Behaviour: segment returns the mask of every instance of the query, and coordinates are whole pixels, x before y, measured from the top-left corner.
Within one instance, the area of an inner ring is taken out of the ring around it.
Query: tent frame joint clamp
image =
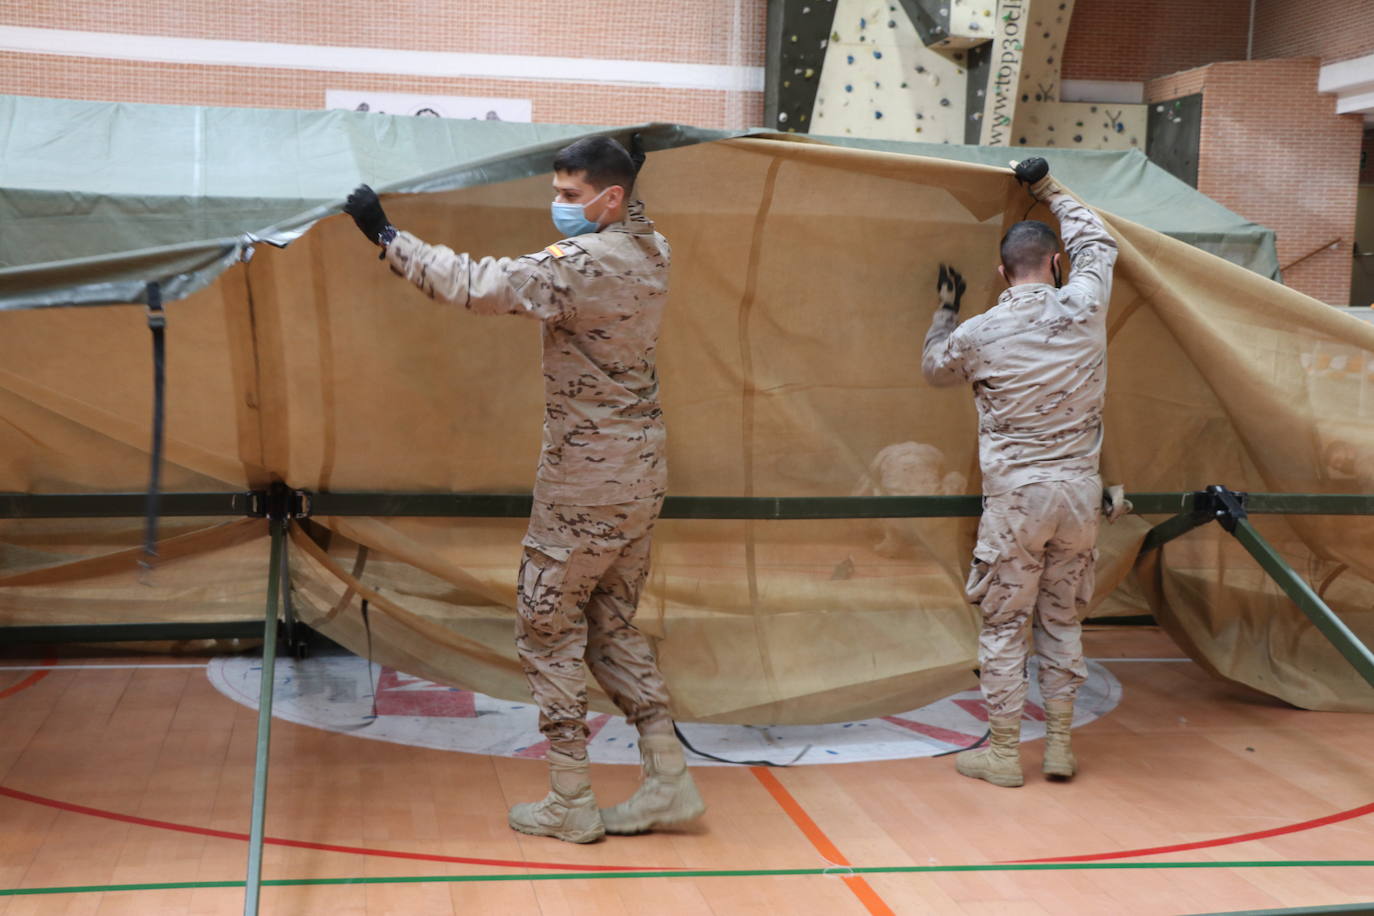
[[[1233,491],[1222,485],[1211,485],[1204,490],[1193,493],[1193,510],[1213,517],[1228,533],[1234,533],[1239,520],[1249,517],[1246,508],[1248,493]]]

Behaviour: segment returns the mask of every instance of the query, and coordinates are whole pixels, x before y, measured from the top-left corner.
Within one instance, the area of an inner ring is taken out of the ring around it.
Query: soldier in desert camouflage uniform
[[[390,268],[438,301],[487,315],[522,315],[541,321],[546,404],[543,441],[518,584],[516,647],[540,713],[540,728],[550,744],[551,791],[543,801],[513,806],[509,822],[516,831],[591,843],[606,833],[631,833],[695,818],[704,811],[673,730],[667,690],[648,641],[632,622],[648,570],[651,533],[661,507],[666,483],[665,432],[658,395],[655,350],[668,288],[670,247],[631,195],[639,163],[615,140],[599,137],[577,141],[555,158],[553,223],[568,238],[517,259],[473,258],[392,228],[370,188],[358,188],[345,208],[367,236],[383,246]],[[602,687],[640,732],[645,779],[631,800],[600,812],[588,778],[585,662]]]
[[[990,746],[957,755],[958,772],[1003,786],[1022,786],[1019,746],[1020,721],[1027,692],[1027,624],[1031,624],[1047,718],[1046,775],[1070,778],[1077,768],[1069,740],[1076,691],[1087,675],[1081,644],[1080,617],[1092,592],[1096,536],[1104,497],[1099,471],[1106,375],[1106,317],[1117,246],[1098,217],[1055,183],[1043,158],[1020,162],[1015,173],[1057,216],[1072,265],[1068,282],[1058,289],[1058,241],[1047,225],[1029,220],[1010,227],[1002,242],[1000,271],[1009,286],[993,309],[959,324],[957,314],[964,280],[942,265],[938,290],[941,302],[924,343],[922,369],[932,385],[972,384],[977,407],[984,504],[966,597],[981,609],[980,678],[991,726]]]

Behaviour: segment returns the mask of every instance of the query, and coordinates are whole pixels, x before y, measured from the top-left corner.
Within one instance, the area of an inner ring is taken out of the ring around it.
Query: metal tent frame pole
[[[271,542],[265,618],[263,633],[262,663],[250,827],[243,916],[257,916],[259,911],[265,819],[278,622],[278,600],[284,588],[290,588],[282,576],[286,546],[285,534],[288,518],[274,515],[269,521]]]
[[[170,516],[267,517],[271,540],[265,616],[263,622],[263,657],[244,916],[256,916],[259,906],[279,607],[286,607],[289,644],[298,649],[287,572],[287,529],[292,520],[313,516],[521,517],[530,513],[531,496],[516,494],[388,493],[311,493],[275,484],[271,489],[246,492],[161,494],[160,514]],[[1214,520],[1234,536],[1363,678],[1374,685],[1374,655],[1247,520],[1250,514],[1374,515],[1374,495],[1238,493],[1216,485],[1203,491],[1130,494],[1137,515],[1177,514],[1150,530],[1141,548],[1141,555]],[[668,497],[662,513],[663,518],[695,519],[812,520],[826,519],[975,517],[981,514],[981,498],[962,496],[801,497]],[[0,493],[0,518],[96,518],[144,516],[147,505],[146,493],[66,494]],[[244,620],[214,624],[139,624],[0,628],[0,644],[71,639],[104,641],[175,638],[168,634],[243,635]]]
[[[1249,521],[1250,513],[1313,514],[1374,514],[1374,496],[1297,496],[1284,499],[1277,494],[1249,494],[1233,491],[1221,486],[1213,486],[1194,494],[1190,510],[1175,516],[1149,531],[1141,550],[1142,555],[1196,528],[1216,521],[1245,548],[1265,572],[1366,681],[1374,687],[1374,655],[1315,591],[1283,558]]]

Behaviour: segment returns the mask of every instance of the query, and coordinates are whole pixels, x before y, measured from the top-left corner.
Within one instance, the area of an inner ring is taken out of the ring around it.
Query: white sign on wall
[[[326,91],[325,108],[379,113],[464,119],[493,120],[513,122],[530,122],[532,118],[532,101],[527,99],[489,98],[458,96],[430,95],[330,89]]]

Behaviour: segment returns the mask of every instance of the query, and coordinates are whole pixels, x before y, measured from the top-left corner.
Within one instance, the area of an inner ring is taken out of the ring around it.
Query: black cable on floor
[[[929,756],[936,757],[941,757],[959,753],[968,750],[976,749],[984,744],[990,736],[990,728],[976,741],[972,744],[962,748],[956,748]]]
[[[781,763],[764,760],[732,760],[701,751],[692,745],[675,722],[674,730],[679,740],[685,748],[700,757],[718,762],[737,765],[776,767],[788,767],[794,765],[806,753],[811,749],[813,745],[808,744],[789,763]]]

